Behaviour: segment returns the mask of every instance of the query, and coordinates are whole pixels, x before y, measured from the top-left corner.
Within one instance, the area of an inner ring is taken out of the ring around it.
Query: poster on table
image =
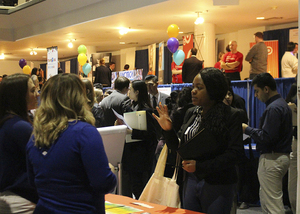
[[[268,57],[267,68],[267,72],[271,74],[273,77],[274,78],[278,78],[279,76],[279,70],[278,63],[279,65],[278,58],[278,53],[279,55],[278,46],[278,40],[271,40],[269,41],[264,41],[265,45],[266,44],[268,51]],[[250,48],[256,44],[255,42],[251,42],[250,44]]]
[[[47,79],[48,79],[53,76],[58,74],[58,49],[56,45],[55,47],[51,47],[47,48]]]
[[[156,75],[155,69],[156,63],[155,64],[156,60],[156,43],[153,44],[148,46],[148,62],[149,68],[147,76],[148,75]]]
[[[164,82],[164,42],[160,42],[159,45],[159,58],[158,73],[158,82],[159,84],[163,84]]]
[[[187,35],[182,37],[183,39],[183,51],[185,54],[185,59],[188,58],[190,58],[191,54],[191,49],[194,47],[193,42],[193,34],[189,34],[191,35]]]
[[[121,71],[116,72],[112,72],[111,87],[112,88],[114,88],[114,83],[117,77],[119,76],[123,76],[127,77],[130,81],[137,80],[143,80],[143,74],[142,76],[143,70],[144,69],[137,69],[137,70]]]

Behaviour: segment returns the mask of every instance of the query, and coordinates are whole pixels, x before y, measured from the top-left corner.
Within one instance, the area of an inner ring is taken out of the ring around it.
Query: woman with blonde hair
[[[43,87],[41,95],[41,104],[36,112],[34,125],[33,134],[27,145],[27,160],[29,181],[36,186],[40,198],[35,209],[35,213],[56,213],[60,212],[67,213],[82,213],[86,214],[97,213],[105,213],[104,202],[104,195],[112,191],[116,184],[116,177],[110,170],[101,137],[94,126],[95,120],[89,108],[84,85],[77,75],[73,74],[59,74],[49,79]]]

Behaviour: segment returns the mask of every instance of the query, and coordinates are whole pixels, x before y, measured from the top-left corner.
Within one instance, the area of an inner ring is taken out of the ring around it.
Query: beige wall
[[[13,61],[7,60],[3,59],[5,60],[0,60],[0,75],[2,76],[4,74],[10,75],[16,73],[21,73],[23,72],[19,65],[19,61]],[[34,67],[39,67],[39,65],[45,63],[45,62],[34,61],[30,62],[32,61],[28,62],[27,61],[27,66],[28,64],[31,68],[32,69]]]

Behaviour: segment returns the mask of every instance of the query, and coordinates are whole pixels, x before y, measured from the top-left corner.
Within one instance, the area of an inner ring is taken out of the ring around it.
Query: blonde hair
[[[43,87],[40,98],[41,98],[41,104],[36,112],[33,127],[33,133],[35,137],[35,146],[40,147],[50,147],[59,136],[68,126],[68,120],[81,120],[93,125],[95,124],[95,120],[89,108],[84,85],[77,75],[64,73],[56,75],[50,78]]]

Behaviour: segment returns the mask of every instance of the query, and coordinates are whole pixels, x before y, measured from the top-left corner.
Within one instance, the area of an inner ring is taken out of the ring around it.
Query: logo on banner
[[[183,39],[183,45],[189,44],[191,42],[192,36],[190,35],[186,35],[188,36],[184,36]]]
[[[269,55],[271,55],[273,52],[273,48],[271,46],[267,46],[268,54]]]

